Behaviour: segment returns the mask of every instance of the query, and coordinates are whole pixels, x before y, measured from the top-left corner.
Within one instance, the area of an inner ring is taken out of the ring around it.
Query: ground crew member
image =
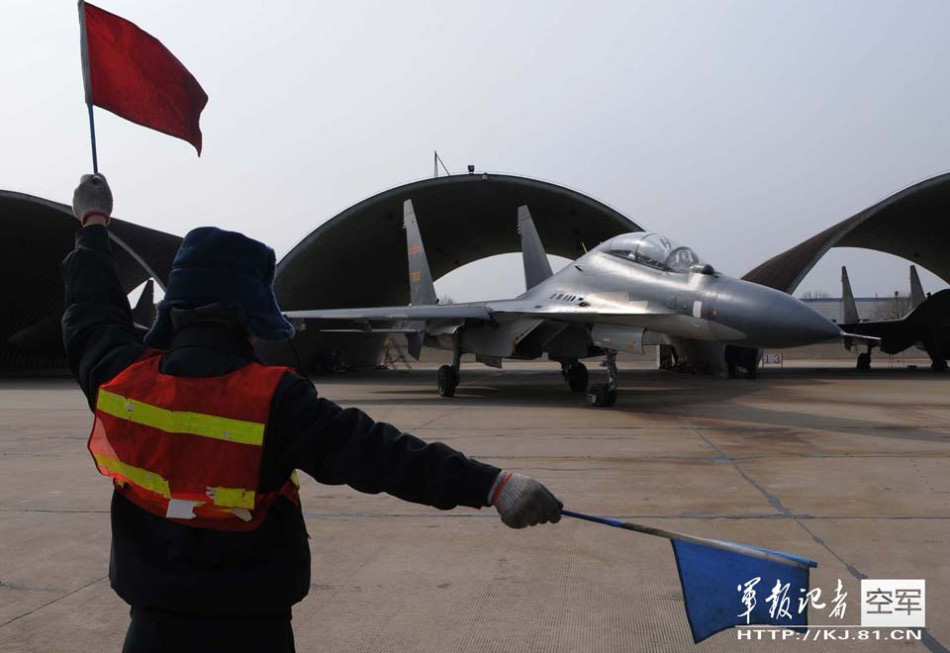
[[[325,484],[346,484],[364,493],[386,492],[401,499],[441,508],[495,506],[505,524],[515,528],[560,520],[560,502],[537,481],[473,460],[441,443],[426,443],[354,408],[343,409],[318,395],[311,383],[288,368],[261,365],[252,348],[255,339],[280,340],[291,338],[294,330],[280,313],[272,288],[275,265],[273,249],[237,233],[206,226],[187,233],[176,256],[155,322],[142,341],[133,325],[130,307],[114,266],[107,229],[112,207],[112,195],[103,175],[84,175],[74,195],[73,209],[82,226],[64,265],[66,293],[63,332],[69,363],[96,416],[88,446],[100,473],[114,480],[110,577],[113,589],[131,606],[131,621],[123,651],[134,652],[294,651],[290,607],[305,597],[310,585],[310,547],[297,492],[296,469]]]

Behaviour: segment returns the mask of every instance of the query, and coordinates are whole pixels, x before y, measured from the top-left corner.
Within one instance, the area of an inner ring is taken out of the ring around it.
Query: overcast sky
[[[118,217],[175,233],[208,224],[239,230],[273,245],[279,257],[312,229],[348,206],[383,189],[432,175],[432,150],[437,149],[453,173],[472,163],[480,170],[515,173],[559,183],[592,195],[647,227],[691,246],[721,270],[735,275],[906,186],[950,169],[950,98],[945,71],[950,55],[950,3],[943,1],[648,2],[253,2],[101,0],[97,5],[131,20],[163,42],[194,74],[211,98],[201,120],[205,148],[200,160],[190,145],[97,110],[100,168],[110,178]],[[68,202],[79,175],[91,168],[79,57],[77,5],[71,0],[4,0],[0,30],[0,187]],[[839,266],[846,263],[857,295],[887,294],[907,288],[907,263],[881,253],[834,249],[799,288],[839,293]],[[439,289],[457,299],[485,298],[510,282],[513,294],[524,285],[517,256],[446,276]],[[926,290],[946,285],[931,274],[922,274]]]

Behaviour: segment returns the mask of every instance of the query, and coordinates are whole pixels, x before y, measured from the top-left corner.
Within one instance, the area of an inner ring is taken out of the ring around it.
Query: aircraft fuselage
[[[629,350],[656,343],[660,333],[669,341],[682,340],[760,348],[798,346],[839,338],[840,329],[804,303],[780,291],[726,276],[702,264],[678,268],[640,263],[610,248],[614,239],[594,249],[518,297],[528,310],[542,310],[549,321],[565,320],[560,330],[548,329],[546,344],[540,348],[557,358],[578,358],[597,355],[605,349]],[[532,333],[547,320],[505,316],[493,323],[465,330],[461,335],[462,349],[489,357],[531,357],[539,349],[535,346],[519,352],[519,344],[532,342]],[[589,318],[577,318],[577,313],[591,313]],[[493,302],[486,302],[490,312]]]

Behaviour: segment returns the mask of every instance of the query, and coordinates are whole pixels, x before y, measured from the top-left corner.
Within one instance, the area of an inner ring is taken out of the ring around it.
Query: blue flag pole
[[[670,540],[674,553],[688,621],[695,642],[699,642],[720,631],[737,626],[764,625],[800,630],[807,624],[807,609],[809,602],[809,570],[818,563],[796,555],[720,540],[709,539],[618,520],[562,509],[562,515],[626,530],[662,537]]]
[[[661,537],[671,540],[704,546],[749,556],[763,560],[804,568],[817,567],[817,563],[795,555],[741,544],[733,542],[703,538],[690,535],[629,522],[566,510],[562,510],[561,515],[623,529]]]

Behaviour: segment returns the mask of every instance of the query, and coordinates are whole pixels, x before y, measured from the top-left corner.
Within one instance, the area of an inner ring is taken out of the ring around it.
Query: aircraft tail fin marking
[[[526,286],[529,290],[553,275],[552,270],[529,210],[526,205],[518,206],[518,230],[521,237]]]
[[[154,280],[149,278],[146,283],[132,312],[133,322],[138,324],[147,328],[151,326],[155,319],[154,292]]]
[[[842,324],[854,324],[859,322],[860,320],[846,267],[842,266],[841,270],[842,290]]]
[[[910,265],[910,292],[912,309],[917,307],[925,301],[926,297],[915,265]]]
[[[403,226],[406,231],[410,289],[410,305],[429,305],[437,303],[437,298],[419,227],[411,200],[406,200],[403,207],[404,213],[404,222]]]

